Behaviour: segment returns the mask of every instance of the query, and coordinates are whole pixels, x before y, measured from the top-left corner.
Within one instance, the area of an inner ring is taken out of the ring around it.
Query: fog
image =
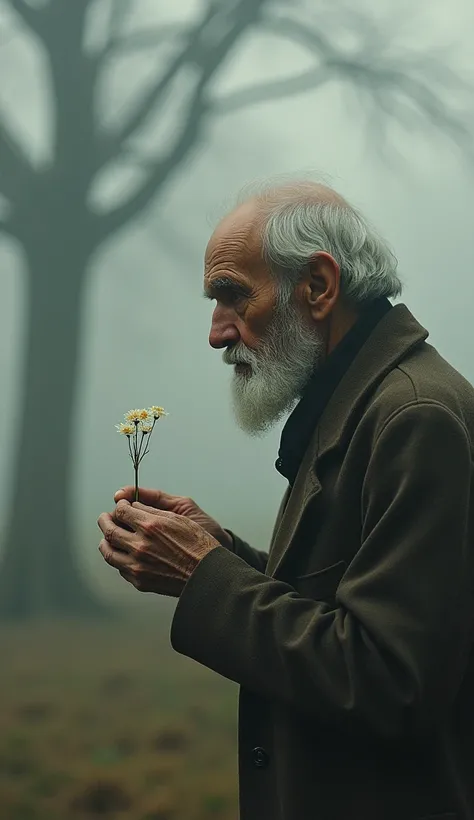
[[[214,225],[244,184],[278,174],[312,174],[327,181],[363,211],[396,250],[405,287],[402,299],[430,332],[430,340],[469,380],[474,380],[474,351],[472,248],[473,222],[472,189],[474,178],[472,161],[431,125],[406,127],[388,118],[384,151],[350,85],[333,80],[312,91],[211,118],[200,146],[172,176],[158,202],[93,257],[82,299],[80,376],[75,399],[74,460],[71,499],[77,549],[94,586],[111,596],[137,596],[104,563],[97,549],[99,534],[95,521],[101,511],[112,509],[114,491],[134,479],[125,441],[114,430],[128,408],[160,404],[170,413],[159,425],[141,470],[141,484],[192,497],[213,516],[261,549],[267,549],[274,517],[286,483],[274,468],[282,422],[263,439],[249,438],[236,427],[230,404],[229,371],[207,341],[212,305],[201,298],[204,248]],[[20,373],[25,327],[25,282],[22,253],[14,242],[0,237],[0,372],[1,376],[0,475],[0,520],[4,519],[11,501],[11,477],[18,441],[15,419],[22,404]],[[12,123],[35,163],[48,157],[50,134],[45,68],[38,44],[27,33],[4,36],[0,50],[0,100],[4,117]],[[402,47],[452,47],[451,67],[472,78],[472,39],[474,8],[469,0],[448,3],[424,0],[413,7],[389,2],[365,4],[382,19],[397,19]],[[218,78],[216,89],[222,95],[249,84],[304,69],[309,56],[294,43],[277,41],[256,31],[241,41]],[[134,96],[136,85],[153,67],[152,53],[134,56],[110,78],[110,90],[102,95],[105,121],[111,121]],[[175,0],[174,5],[137,0],[134,24],[194,16],[202,4]],[[129,173],[117,169],[104,177],[95,193],[99,204],[122,197],[132,183]],[[164,120],[142,138],[139,149],[148,153],[167,138]],[[337,4],[321,3],[321,21],[329,29]],[[55,406],[44,420],[46,434],[54,435]],[[6,12],[1,19],[6,32],[12,23]]]

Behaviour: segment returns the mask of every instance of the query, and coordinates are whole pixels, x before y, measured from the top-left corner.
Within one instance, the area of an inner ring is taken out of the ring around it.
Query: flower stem
[[[138,478],[138,468],[139,466],[137,462],[136,462],[134,466],[135,470],[135,502],[139,502],[139,497]]]

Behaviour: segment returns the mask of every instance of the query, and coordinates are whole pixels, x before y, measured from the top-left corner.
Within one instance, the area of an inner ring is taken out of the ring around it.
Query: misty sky
[[[409,133],[393,123],[388,129],[391,161],[377,155],[367,137],[366,123],[356,96],[333,81],[319,90],[224,116],[208,124],[205,144],[177,173],[161,200],[94,259],[84,294],[81,378],[77,396],[73,506],[80,552],[101,587],[111,576],[95,547],[99,540],[96,518],[103,509],[111,509],[113,492],[134,477],[124,442],[113,428],[127,409],[161,403],[171,413],[158,427],[142,469],[142,484],[192,496],[218,520],[266,550],[276,510],[286,483],[274,468],[281,424],[264,439],[249,439],[235,427],[229,401],[229,370],[206,342],[212,306],[202,298],[202,259],[207,239],[218,216],[243,184],[270,175],[313,171],[322,175],[370,218],[395,248],[405,286],[403,300],[430,332],[432,342],[461,372],[474,382],[474,287],[472,258],[474,166],[462,161],[454,147],[427,128]],[[15,411],[22,399],[18,387],[23,325],[23,286],[21,260],[13,245],[0,240],[0,356],[2,424],[0,428],[0,516],[9,500],[8,479],[15,447]],[[36,162],[48,153],[48,105],[41,54],[28,38],[20,36],[7,41],[0,50],[1,100]],[[471,0],[422,0],[416,18],[408,5],[392,2],[364,4],[399,22],[401,46],[454,45],[455,64],[474,80],[471,50],[474,10]],[[215,89],[222,96],[232,89],[304,68],[309,58],[299,47],[254,32],[232,56]],[[142,78],[146,79],[156,62],[150,53],[110,74],[108,95],[104,95],[104,117],[113,121]],[[194,16],[201,3],[176,0],[172,5],[154,0],[137,0],[133,26],[148,25],[174,16]],[[130,174],[116,169],[99,186],[97,202],[119,198],[130,183]],[[166,124],[160,123],[142,139],[142,149],[151,152],[167,139]],[[337,22],[333,16],[343,6],[322,2],[321,19],[329,34]],[[1,26],[10,26],[7,16],[1,16]],[[54,425],[54,409],[45,426]],[[101,10],[97,2],[98,28]]]

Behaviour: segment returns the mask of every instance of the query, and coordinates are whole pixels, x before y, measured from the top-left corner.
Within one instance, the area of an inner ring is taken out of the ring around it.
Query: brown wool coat
[[[473,605],[474,491],[473,487],[474,389],[425,341],[428,335],[404,305],[397,305],[381,320],[336,389],[318,424],[292,490],[284,496],[268,556],[234,537],[234,553],[220,546],[205,557],[190,578],[178,602],[170,630],[173,648],[240,684],[239,723],[240,820],[474,820],[474,700]]]

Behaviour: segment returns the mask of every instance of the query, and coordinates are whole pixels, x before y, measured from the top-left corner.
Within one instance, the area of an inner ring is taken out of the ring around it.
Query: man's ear
[[[305,282],[303,295],[313,320],[319,323],[325,321],[333,309],[338,299],[340,291],[340,269],[338,264],[332,256],[325,252],[318,252],[311,257]]]

